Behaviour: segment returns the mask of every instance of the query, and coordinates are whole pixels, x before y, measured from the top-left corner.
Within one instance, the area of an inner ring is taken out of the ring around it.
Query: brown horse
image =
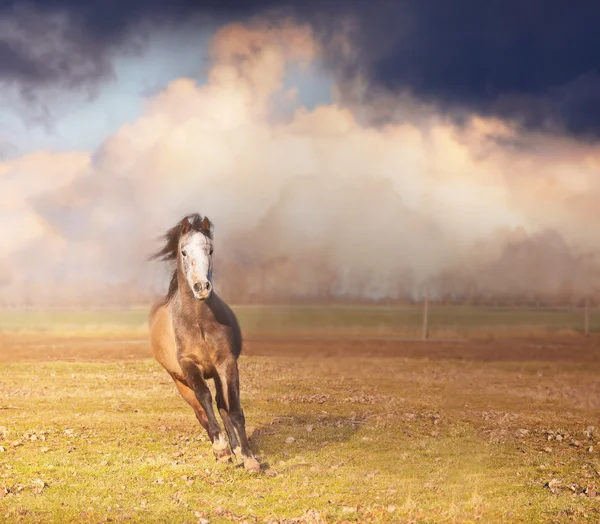
[[[237,361],[242,348],[242,338],[238,322],[233,312],[212,289],[212,225],[209,218],[194,214],[186,217],[165,234],[166,245],[151,258],[176,262],[167,295],[164,300],[154,306],[150,314],[150,338],[154,357],[163,366],[173,379],[181,395],[194,410],[198,420],[208,433],[216,459],[221,462],[231,461],[231,450],[249,472],[260,472],[260,465],[251,452],[246,434],[244,414],[240,404],[239,381]],[[215,385],[216,403],[229,438],[229,446],[222,432],[214,412],[212,394],[205,380],[213,378]]]

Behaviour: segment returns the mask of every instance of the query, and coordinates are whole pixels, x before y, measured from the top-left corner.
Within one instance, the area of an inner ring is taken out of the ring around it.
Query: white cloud
[[[506,122],[476,118],[462,130],[439,118],[424,125],[418,119],[378,128],[361,125],[357,115],[370,107],[349,108],[329,102],[309,110],[296,99],[297,109],[284,119],[277,119],[276,95],[289,88],[283,80],[290,64],[309,64],[320,56],[308,29],[284,23],[280,26],[229,26],[217,33],[211,47],[212,64],[206,85],[181,77],[148,101],[141,117],[117,130],[95,152],[66,154],[34,153],[0,165],[3,207],[9,214],[0,225],[0,236],[7,245],[3,263],[8,266],[41,248],[50,254],[14,270],[10,290],[15,295],[50,276],[64,288],[76,286],[90,293],[112,282],[147,288],[152,275],[144,259],[156,246],[155,237],[190,211],[207,215],[215,222],[219,266],[216,271],[227,291],[227,278],[242,287],[259,289],[265,272],[273,294],[316,295],[329,285],[334,292],[376,297],[394,296],[408,273],[417,283],[443,270],[463,270],[491,263],[501,254],[507,235],[496,233],[521,227],[529,234],[551,227],[564,237],[572,253],[599,250],[600,242],[589,225],[599,205],[599,149],[565,139],[520,134]],[[390,112],[414,114],[411,101],[387,99]],[[239,266],[246,264],[246,275],[240,276]]]

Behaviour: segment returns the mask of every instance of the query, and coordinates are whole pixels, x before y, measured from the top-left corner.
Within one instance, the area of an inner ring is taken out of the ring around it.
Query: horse
[[[216,461],[226,463],[232,461],[232,452],[236,459],[250,473],[260,473],[260,465],[251,451],[245,429],[245,417],[240,401],[238,361],[242,348],[242,337],[238,321],[232,310],[214,291],[212,281],[213,255],[213,225],[209,219],[196,213],[186,216],[164,235],[165,245],[149,258],[176,263],[165,298],[152,306],[149,317],[150,339],[153,355],[172,378],[180,394],[193,409],[198,421],[208,434]],[[214,413],[212,395],[207,383],[208,379],[214,379],[216,404],[228,436],[229,445]]]

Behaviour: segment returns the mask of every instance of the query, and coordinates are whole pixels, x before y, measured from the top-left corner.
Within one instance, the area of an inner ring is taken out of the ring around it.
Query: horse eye
[[[211,246],[209,253],[211,256],[213,253],[213,249]]]
[[[182,250],[181,253],[183,257],[186,257],[187,256],[187,252],[184,250]]]

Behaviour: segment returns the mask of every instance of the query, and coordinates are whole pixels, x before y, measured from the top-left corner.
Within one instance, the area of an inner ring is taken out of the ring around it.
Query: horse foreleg
[[[239,376],[237,364],[236,360],[230,360],[218,372],[221,392],[217,394],[221,396],[221,407],[219,407],[221,414],[225,413],[224,421],[227,427],[227,418],[230,422],[231,426],[231,431],[235,434],[237,443],[239,443],[239,448],[232,442],[236,455],[243,461],[245,469],[251,472],[260,472],[260,465],[253,455],[250,448],[245,429],[245,417],[240,403],[239,384]]]
[[[241,446],[237,436],[237,433],[235,428],[228,413],[229,405],[225,397],[224,390],[227,386],[222,383],[218,375],[214,377],[216,396],[216,401],[217,407],[222,419],[229,439],[230,447],[239,462],[243,462],[243,458],[241,450]]]
[[[195,413],[197,420],[206,431],[209,434],[209,426],[208,419],[206,413],[198,401],[193,390],[185,384],[175,377],[173,375],[173,379],[176,385],[179,392],[184,399],[193,409]]]
[[[217,460],[221,462],[226,462],[230,460],[231,454],[227,441],[224,436],[215,415],[213,408],[213,400],[210,390],[203,377],[202,371],[194,361],[184,359],[180,362],[182,370],[187,381],[193,389],[195,397],[203,409],[207,418],[208,426],[207,430],[212,443],[213,452]]]

